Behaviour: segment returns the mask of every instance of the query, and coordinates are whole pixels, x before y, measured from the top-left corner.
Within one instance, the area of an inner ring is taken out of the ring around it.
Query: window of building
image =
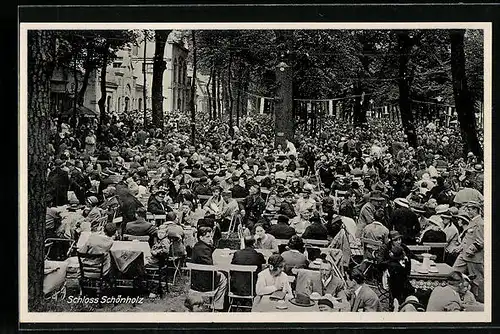
[[[142,101],[142,98],[139,98],[138,101],[138,108],[137,108],[139,112],[142,110],[142,103],[143,105]]]
[[[121,108],[121,97],[118,97],[117,110],[117,111],[119,114],[121,110],[120,106]]]
[[[107,99],[107,104],[106,102],[107,106],[107,112],[110,112],[111,104],[111,96],[108,96]]]
[[[124,112],[128,112],[129,106],[129,101],[130,101],[129,97],[125,97],[125,101]]]
[[[173,71],[173,82],[175,83],[177,82],[177,78],[178,74],[177,75],[178,68],[178,64],[177,59],[174,60]]]

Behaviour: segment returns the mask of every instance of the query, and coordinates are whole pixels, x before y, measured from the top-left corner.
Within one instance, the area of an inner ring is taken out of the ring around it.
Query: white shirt
[[[323,279],[322,283],[323,281],[323,285],[324,287],[329,286],[327,285],[331,282],[332,278],[332,276],[331,274],[325,282]]]

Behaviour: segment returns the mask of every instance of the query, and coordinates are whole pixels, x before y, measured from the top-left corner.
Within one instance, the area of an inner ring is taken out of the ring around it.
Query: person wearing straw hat
[[[453,266],[454,270],[460,271],[462,273],[466,273],[470,276],[474,276],[473,285],[471,289],[479,302],[484,302],[484,221],[481,215],[482,206],[479,202],[472,201],[464,203],[464,207],[468,215],[471,220],[469,224],[462,233],[462,239],[460,247],[461,251]]]
[[[410,209],[408,200],[405,198],[396,198],[394,201],[396,208],[392,214],[389,221],[389,227],[393,230],[399,231],[401,234],[403,239],[403,243],[410,245],[416,244],[416,239],[420,232],[420,225],[418,220],[418,216]]]
[[[437,215],[432,215],[428,220],[428,225],[425,230],[421,233],[420,243],[429,242],[438,243],[442,243],[446,242],[446,235],[443,229],[443,221],[441,217]],[[436,253],[435,255],[439,257]],[[441,256],[442,258],[442,253]]]

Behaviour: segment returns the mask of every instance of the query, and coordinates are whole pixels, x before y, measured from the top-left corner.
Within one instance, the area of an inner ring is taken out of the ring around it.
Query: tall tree
[[[193,73],[191,83],[191,95],[190,99],[191,119],[191,139],[192,145],[195,145],[196,119],[196,107],[195,109],[196,103],[195,99],[196,97],[196,87],[197,65],[197,60],[196,41],[196,37],[195,30],[192,30],[191,33],[193,49]]]
[[[163,75],[166,68],[166,62],[164,58],[165,48],[166,43],[171,30],[155,30],[155,50],[153,62],[152,96],[152,123],[157,127],[163,128],[163,120],[164,116],[163,111]]]
[[[463,140],[466,145],[464,145],[464,156],[469,150],[482,160],[483,154],[483,150],[478,139],[473,99],[468,87],[466,72],[466,62],[464,48],[464,38],[465,30],[460,29],[449,31],[451,46],[451,63],[453,86],[453,93],[455,100],[455,104]]]
[[[411,109],[410,92],[410,85],[409,83],[411,76],[408,71],[409,55],[415,43],[415,37],[407,30],[400,30],[396,32],[398,41],[399,53],[399,68],[398,75],[399,97],[399,104],[403,126],[409,143],[412,147],[417,148],[417,139],[414,122],[413,114]]]
[[[31,312],[39,311],[43,303],[44,257],[46,199],[46,173],[48,166],[47,148],[49,141],[50,118],[49,113],[50,82],[55,65],[56,51],[55,33],[47,30],[29,30],[28,35],[28,172],[28,262],[28,307]]]
[[[103,55],[100,72],[100,99],[98,100],[98,104],[100,112],[100,115],[98,129],[98,136],[102,138],[103,132],[102,134],[102,130],[106,117],[106,111],[105,107],[107,94],[106,91],[106,76],[108,61],[108,56],[109,56],[107,51],[110,47],[110,42],[106,40],[103,47]]]

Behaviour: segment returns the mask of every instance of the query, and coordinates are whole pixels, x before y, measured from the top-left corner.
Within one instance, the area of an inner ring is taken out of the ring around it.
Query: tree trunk
[[[44,271],[44,252],[46,204],[46,173],[48,165],[47,147],[49,142],[50,113],[50,82],[54,68],[55,44],[55,38],[49,30],[30,30],[28,34],[28,159],[28,171],[26,171],[28,178],[28,220],[28,308],[30,312],[36,312],[40,310],[44,299],[43,289]]]
[[[220,70],[217,70],[217,98],[216,96],[217,110],[218,118],[221,119],[222,119],[222,115],[221,96],[221,75]]]
[[[212,68],[212,77],[213,75],[212,82],[212,95],[211,93],[212,98],[213,118],[215,121],[217,118],[217,73],[215,69],[215,65],[213,65]]]
[[[78,78],[77,73],[78,75],[77,66],[77,56],[75,53],[74,57],[73,74],[74,78],[73,105],[73,110],[71,123],[70,123],[73,128],[76,129],[78,116],[77,111],[78,90]]]
[[[196,94],[196,85],[197,59],[196,46],[195,29],[190,32],[192,33],[193,53],[193,73],[191,83],[191,96],[190,100],[191,118],[191,142],[194,147],[195,143],[196,120],[195,100]]]
[[[366,122],[366,112],[364,112],[364,109],[362,103],[361,105],[362,97],[361,97],[363,90],[362,85],[360,81],[359,81],[355,84],[354,91],[354,96],[355,94],[354,103],[354,113],[353,117],[354,119],[353,121],[355,126],[358,126],[365,122]]]
[[[410,101],[410,90],[408,74],[408,70],[409,54],[414,44],[411,39],[408,31],[398,31],[397,33],[399,49],[399,70],[398,74],[399,98],[399,103],[403,127],[407,136],[408,142],[412,147],[417,148],[417,140],[414,123],[414,119],[411,108]]]
[[[144,114],[143,125],[144,129],[146,129],[148,125],[147,112],[147,75],[146,66],[147,46],[147,33],[148,32],[144,31],[144,40],[143,61],[143,70],[142,68],[143,74],[143,94]]]
[[[243,93],[242,106],[242,115],[248,116],[248,94],[247,94],[249,86],[250,78],[250,70],[248,69],[246,69],[243,83],[242,88],[244,95]]]
[[[212,108],[212,95],[210,90],[211,82],[213,82],[213,66],[210,71],[210,73],[208,81],[206,85],[206,87],[208,98],[208,108],[209,120],[211,120],[213,119]]]
[[[464,156],[469,151],[473,152],[482,162],[483,156],[483,150],[479,141],[476,128],[476,123],[473,99],[468,88],[465,70],[464,36],[465,30],[450,30],[451,52],[451,63],[454,99],[462,136],[464,144]]]
[[[78,105],[81,106],[84,104],[84,99],[87,87],[88,87],[88,82],[90,77],[90,73],[91,73],[93,69],[92,67],[91,60],[93,56],[93,48],[89,46],[87,48],[87,53],[84,66],[84,70],[85,70],[82,82],[82,86],[79,92],[78,97]]]
[[[163,128],[163,120],[164,116],[163,111],[163,75],[166,68],[166,62],[164,59],[165,46],[167,41],[168,36],[172,30],[155,30],[155,51],[153,63],[152,93],[152,121],[155,127],[159,128]]]
[[[100,90],[101,96],[98,102],[100,113],[100,118],[99,125],[98,129],[99,137],[102,137],[102,128],[104,121],[105,117],[107,116],[105,111],[106,95],[107,97],[106,90],[106,71],[108,59],[108,51],[110,44],[108,41],[106,41],[103,50],[103,57],[101,66],[100,81]]]
[[[232,137],[234,136],[233,121],[233,99],[231,87],[232,73],[232,68],[233,56],[231,52],[228,67],[226,95],[226,109],[229,109],[229,133]]]

